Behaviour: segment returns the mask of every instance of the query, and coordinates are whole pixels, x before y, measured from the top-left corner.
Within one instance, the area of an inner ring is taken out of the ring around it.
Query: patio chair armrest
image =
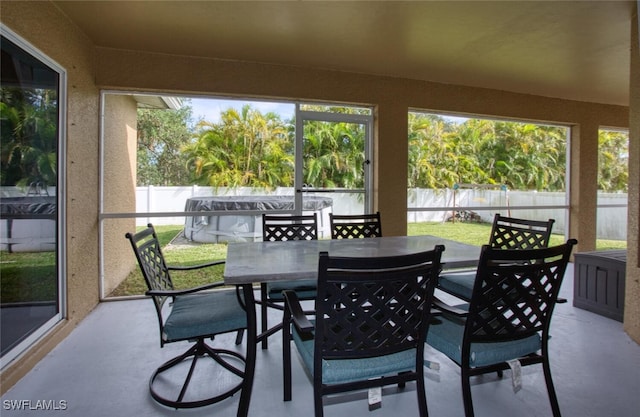
[[[441,312],[451,314],[460,317],[466,317],[469,313],[466,311],[450,305],[435,297],[432,304],[435,308]]]
[[[173,297],[181,295],[185,295],[220,287],[226,285],[222,282],[216,282],[195,287],[187,289],[177,290],[150,290],[145,293],[145,295],[152,296],[168,296]]]
[[[304,333],[309,333],[314,330],[314,326],[309,320],[306,316],[303,310],[297,295],[294,290],[286,290],[282,292],[285,302],[285,308],[289,310],[293,324],[295,325],[299,332]]]
[[[167,266],[168,269],[178,271],[182,270],[182,271],[199,269],[223,264],[227,261],[223,260],[216,260],[218,261],[207,262],[209,263],[202,264],[183,266]]]

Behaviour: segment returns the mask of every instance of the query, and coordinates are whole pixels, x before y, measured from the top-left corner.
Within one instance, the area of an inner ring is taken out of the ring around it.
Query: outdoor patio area
[[[62,342],[2,397],[2,416],[42,415],[97,416],[208,416],[231,417],[236,415],[240,394],[220,403],[198,409],[182,410],[169,409],[154,402],[148,391],[148,379],[156,367],[169,358],[186,349],[186,342],[160,348],[156,318],[150,299],[103,302]],[[640,409],[640,347],[623,332],[621,323],[572,306],[573,265],[569,265],[561,295],[570,301],[557,306],[552,323],[551,367],[562,413],[564,417],[635,417]],[[268,350],[258,349],[256,375],[249,414],[253,416],[308,416],[314,413],[311,384],[298,361],[294,360],[293,401],[285,403],[282,399],[281,343],[279,333],[271,338]],[[541,365],[523,368],[522,389],[514,394],[510,371],[501,379],[493,375],[476,378],[472,388],[476,417],[511,416],[551,416]],[[425,358],[440,363],[440,371],[426,370],[427,399],[430,416],[455,417],[464,415],[458,367],[433,349],[427,348]],[[366,392],[325,400],[325,413],[329,416],[418,416],[414,385],[408,385],[403,392],[393,387],[383,390],[382,408],[369,413]],[[216,339],[217,344],[234,345],[231,337]],[[58,411],[34,411],[39,406],[58,407]],[[204,384],[216,384],[216,380],[211,376]]]

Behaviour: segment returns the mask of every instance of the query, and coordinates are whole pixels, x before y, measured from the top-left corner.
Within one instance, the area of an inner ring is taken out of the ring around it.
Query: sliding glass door
[[[372,119],[371,110],[367,108],[362,108],[338,106],[300,105],[297,113],[296,134],[298,168],[295,188],[300,197],[302,210],[322,210],[328,207],[333,213],[344,214],[359,214],[371,212],[372,204],[370,189],[372,167],[371,144]]]
[[[64,91],[64,72],[59,66],[2,27],[1,47],[2,63],[0,94],[1,125],[0,214],[0,262],[1,288],[0,323],[2,368],[39,337],[62,317],[63,255],[61,241],[61,208],[62,194],[60,186],[61,148],[63,133],[61,119]]]

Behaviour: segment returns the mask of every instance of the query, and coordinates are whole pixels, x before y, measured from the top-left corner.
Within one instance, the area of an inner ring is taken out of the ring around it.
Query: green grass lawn
[[[5,303],[28,301],[45,301],[56,300],[56,287],[55,252],[25,253],[16,253],[0,252],[0,299]],[[182,226],[157,226],[156,230],[164,249],[164,254],[169,265],[192,265],[204,263],[212,260],[225,259],[227,251],[227,244],[194,244],[168,245],[172,240],[182,232]],[[479,246],[488,241],[491,224],[453,222],[437,223],[412,223],[408,225],[408,235],[432,235]],[[171,273],[176,288],[187,288],[211,282],[222,282],[224,265],[197,271],[181,271]],[[144,294],[146,287],[139,269],[135,268],[129,275],[109,296],[127,296]],[[597,240],[597,250],[626,249],[626,241]],[[560,235],[552,235],[551,246],[564,242],[564,237]]]
[[[2,251],[0,255],[0,299],[3,304],[24,302],[57,301],[57,277],[55,252],[17,253]]]
[[[448,239],[479,246],[488,242],[491,229],[491,223],[479,223],[449,222],[439,223],[412,223],[408,224],[408,235],[430,235],[439,236]],[[627,242],[618,240],[609,240],[599,239],[596,243],[596,250],[622,249],[626,248]],[[550,241],[551,246],[560,244],[565,242],[564,235],[552,234]]]
[[[166,263],[170,266],[182,266],[203,264],[215,260],[221,260],[226,258],[227,244],[202,244],[168,245],[171,241],[182,233],[183,227],[171,225],[169,226],[155,226],[156,232],[163,248]],[[212,282],[222,282],[224,265],[220,265],[191,271],[172,271],[171,274],[174,285],[177,289],[188,288]],[[139,268],[135,268],[129,275],[109,296],[123,296],[144,294],[147,288]]]
[[[487,223],[437,222],[439,223],[409,223],[408,228],[408,235],[433,235],[479,246],[488,241],[492,225]],[[201,244],[185,248],[169,248],[164,251],[168,264],[179,265],[189,265],[203,263],[213,259],[224,259],[226,256],[227,244]],[[222,281],[223,266],[196,272],[181,272],[172,274],[176,286],[180,288],[186,288],[211,282]],[[143,294],[146,288],[141,275],[137,269],[110,295],[115,296],[122,296],[134,294]],[[156,228],[160,240],[165,245],[182,231],[182,226],[160,226]],[[618,249],[626,247],[626,241],[612,241],[598,240],[598,249]],[[565,242],[564,236],[559,235],[552,235],[551,245],[555,245]]]

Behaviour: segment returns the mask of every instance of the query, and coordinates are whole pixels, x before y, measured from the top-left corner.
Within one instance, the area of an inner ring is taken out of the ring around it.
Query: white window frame
[[[67,285],[66,254],[66,149],[67,91],[67,72],[65,68],[29,43],[4,25],[0,25],[0,34],[49,67],[59,75],[58,94],[58,133],[57,156],[57,168],[58,172],[56,188],[57,204],[57,216],[56,220],[57,226],[57,258],[56,256],[58,295],[58,313],[52,317],[8,352],[0,358],[0,369],[5,369],[8,365],[21,358],[28,350],[32,346],[51,331],[53,327],[67,316],[67,302],[66,291]]]

